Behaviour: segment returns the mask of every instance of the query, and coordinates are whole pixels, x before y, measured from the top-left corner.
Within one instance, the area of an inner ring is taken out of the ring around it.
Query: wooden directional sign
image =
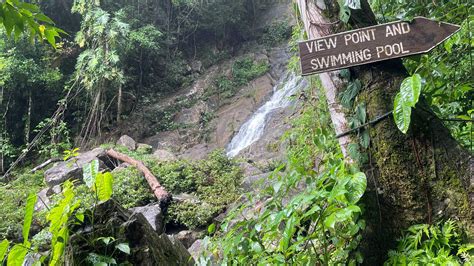
[[[302,74],[306,75],[330,71],[353,66],[428,52],[446,39],[454,33],[459,30],[459,26],[447,23],[434,21],[423,17],[417,17],[410,22],[400,21],[368,27],[355,30],[349,31],[299,43],[300,55],[302,70]]]

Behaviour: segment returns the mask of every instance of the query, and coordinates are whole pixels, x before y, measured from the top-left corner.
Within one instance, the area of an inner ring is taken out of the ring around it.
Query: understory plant
[[[470,265],[474,260],[474,244],[462,244],[464,240],[460,229],[452,219],[445,222],[441,222],[433,225],[425,224],[419,224],[411,226],[403,236],[399,239],[397,249],[388,252],[389,258],[384,265]]]
[[[325,265],[362,263],[362,257],[356,250],[361,239],[359,232],[365,228],[365,222],[361,218],[361,209],[358,203],[366,188],[366,178],[364,174],[345,165],[342,154],[333,133],[325,107],[325,99],[320,96],[320,100],[308,102],[299,118],[294,121],[293,128],[283,138],[289,143],[287,155],[288,162],[276,169],[257,193],[246,194],[237,208],[230,212],[225,221],[220,225],[211,225],[208,230],[215,235],[205,240],[207,249],[197,262],[201,265],[208,265],[212,258],[225,265]],[[308,90],[303,93],[312,93]],[[284,168],[285,172],[279,172]],[[313,99],[317,97],[307,97]]]
[[[17,243],[10,247],[11,243],[6,239],[0,242],[0,265],[6,260],[8,266],[18,266],[23,264],[27,256],[33,256],[35,259],[35,265],[63,265],[65,263],[65,254],[69,244],[71,226],[78,224],[82,224],[88,215],[87,220],[94,221],[94,211],[90,212],[86,212],[87,209],[94,208],[98,204],[106,201],[110,199],[112,195],[113,176],[108,172],[102,173],[99,172],[99,162],[96,160],[90,164],[85,166],[83,179],[89,190],[87,196],[78,192],[74,182],[69,181],[63,182],[61,195],[54,205],[48,208],[46,215],[46,219],[50,238],[50,249],[45,253],[38,255],[40,250],[38,246],[33,246],[29,236],[30,230],[33,220],[34,209],[37,200],[41,200],[35,193],[31,193],[26,200],[25,214],[22,231],[22,235],[23,243]],[[96,256],[94,262],[114,262],[112,258],[95,254],[91,254]],[[117,249],[124,253],[129,252],[128,244],[124,243],[117,243]],[[91,194],[94,201],[92,205],[84,206],[82,199],[84,197],[90,197]],[[101,236],[91,242],[101,240],[105,237]],[[75,153],[69,150],[70,155]],[[98,259],[102,258],[102,261],[98,261]]]

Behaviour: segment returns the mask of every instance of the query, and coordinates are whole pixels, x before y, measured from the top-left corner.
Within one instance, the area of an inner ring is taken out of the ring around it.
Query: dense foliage
[[[14,31],[17,35],[17,40],[2,38],[0,45],[0,111],[4,120],[0,123],[1,144],[0,172],[4,173],[12,162],[32,143],[45,156],[56,156],[66,149],[71,148],[71,139],[82,139],[81,144],[93,141],[95,137],[108,132],[129,116],[131,111],[153,99],[169,94],[192,81],[200,74],[191,70],[191,63],[199,61],[204,69],[224,58],[228,58],[237,52],[243,41],[257,40],[261,43],[280,43],[288,32],[288,27],[283,24],[270,31],[273,27],[257,29],[256,22],[267,4],[248,0],[231,1],[227,0],[211,1],[156,1],[140,0],[132,3],[128,1],[56,0],[40,2],[44,14],[38,13],[39,7],[20,1],[7,1],[1,6],[10,12],[0,12],[9,18],[15,18]],[[44,24],[44,38],[52,42],[62,28],[69,34],[55,41],[55,50],[49,45],[38,42],[31,45],[28,40],[29,34],[19,35],[21,25],[39,29]],[[237,76],[230,86],[220,83],[224,94],[230,94],[250,76]],[[6,18],[4,25],[8,30],[0,32],[3,37],[10,34],[10,20]],[[254,70],[260,73],[266,68],[261,66]],[[46,15],[56,22],[56,27]]]
[[[472,99],[474,98],[474,82],[471,75],[474,68],[472,47],[474,43],[473,34],[474,25],[473,6],[471,1],[440,1],[436,2],[422,1],[388,1],[372,0],[372,5],[377,14],[380,21],[385,22],[401,19],[409,20],[415,16],[424,16],[433,19],[460,25],[461,29],[452,37],[429,53],[424,55],[405,58],[404,63],[409,73],[414,77],[419,77],[415,86],[409,90],[421,91],[421,95],[426,99],[435,113],[443,119],[451,120],[444,123],[450,129],[454,137],[463,145],[472,150],[472,136],[473,132],[472,121],[474,117],[474,112]],[[400,127],[405,133],[409,123],[409,117],[406,110],[403,121],[400,112]],[[395,103],[401,110],[403,105]],[[403,109],[408,110],[408,105]]]
[[[243,203],[230,213],[212,239],[208,247],[209,254],[204,254],[199,261],[205,266],[212,256],[223,264],[306,264],[310,265],[321,264],[325,265],[349,262],[354,263],[363,261],[356,249],[361,238],[359,231],[365,228],[365,222],[359,217],[362,211],[358,203],[366,188],[366,178],[363,173],[350,169],[346,166],[329,122],[329,117],[325,111],[326,105],[323,94],[318,93],[320,101],[308,102],[302,114],[293,124],[293,129],[287,132],[286,139],[291,144],[288,149],[288,163],[276,169],[268,181],[255,193],[249,193],[244,196]],[[311,94],[313,87],[304,93]]]

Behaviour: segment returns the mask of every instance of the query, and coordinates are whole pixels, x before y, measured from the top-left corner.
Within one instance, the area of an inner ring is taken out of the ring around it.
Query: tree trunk
[[[368,176],[369,185],[364,198],[366,226],[361,247],[367,265],[379,265],[385,260],[388,249],[394,248],[395,240],[403,230],[416,223],[428,223],[449,218],[459,221],[465,228],[470,237],[474,234],[473,221],[474,183],[472,154],[458,145],[442,122],[437,118],[422,97],[413,112],[409,132],[405,135],[398,130],[391,116],[369,127],[371,144],[368,150],[369,162],[361,167]],[[357,98],[355,105],[365,102],[368,120],[377,118],[393,109],[393,100],[407,74],[400,60],[392,60],[379,63],[350,68],[351,76],[361,80],[362,89]],[[316,38],[343,31],[349,27],[338,20],[339,7],[336,1],[315,1],[297,0],[305,28],[310,38]],[[326,90],[330,112],[337,134],[348,127],[345,118],[354,111],[342,108],[338,103],[337,94],[347,86],[340,78],[337,71],[327,73],[320,74],[321,81]],[[366,0],[361,0],[361,10],[353,10],[349,23],[352,28],[358,28],[376,24],[375,18]],[[340,140],[343,153],[352,139]]]
[[[169,203],[171,196],[158,181],[152,173],[142,162],[137,160],[130,157],[125,154],[118,152],[112,149],[106,151],[107,155],[111,157],[134,166],[140,171],[142,172],[149,185],[157,199],[158,199],[160,203],[165,205]]]
[[[117,122],[121,122],[122,104],[123,93],[122,90],[122,84],[119,84],[118,94],[117,99],[117,116],[116,118]]]

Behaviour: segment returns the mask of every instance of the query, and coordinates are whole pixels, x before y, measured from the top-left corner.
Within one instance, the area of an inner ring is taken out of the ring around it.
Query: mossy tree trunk
[[[453,139],[441,120],[437,118],[422,97],[412,114],[410,129],[407,134],[400,133],[391,116],[370,127],[371,144],[368,151],[369,162],[362,167],[366,174],[370,185],[364,199],[367,227],[361,249],[365,256],[365,263],[369,265],[380,265],[384,260],[388,249],[393,248],[397,238],[403,230],[416,223],[431,223],[444,219],[451,218],[461,222],[471,237],[474,233],[473,225],[474,189],[474,163],[471,153],[464,149]],[[351,68],[351,76],[360,80],[363,87],[356,99],[355,106],[359,103],[366,103],[367,120],[375,119],[393,109],[393,101],[402,81],[408,75],[400,60],[391,60],[380,63]],[[358,28],[376,24],[375,17],[366,0],[361,1],[362,10],[353,10],[348,24],[345,25],[338,20],[339,7],[336,0],[326,1],[298,0],[302,19],[310,38],[325,36],[352,28]],[[341,79],[336,70],[321,77],[327,94],[337,94],[345,89],[347,82]],[[353,110],[341,109],[346,117],[352,115]],[[331,76],[333,86],[327,86],[328,82],[323,80]],[[345,127],[335,124],[336,132]],[[330,106],[335,104],[328,102]]]

